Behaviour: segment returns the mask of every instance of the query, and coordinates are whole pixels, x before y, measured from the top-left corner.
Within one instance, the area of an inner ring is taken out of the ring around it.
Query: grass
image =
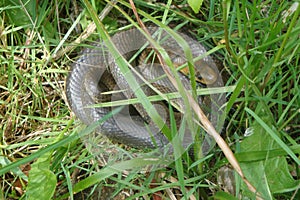
[[[86,128],[71,114],[66,102],[64,83],[71,65],[80,49],[100,36],[97,32],[67,51],[61,50],[70,47],[72,43],[91,23],[93,15],[90,11],[101,12],[108,2],[91,1],[92,7],[87,7],[83,4],[75,1],[39,1],[16,1],[5,0],[0,3],[0,34],[1,45],[0,52],[0,135],[1,139],[0,148],[1,199],[78,199],[124,198],[129,199],[229,199],[256,198],[243,181],[231,168],[222,150],[217,146],[205,156],[197,160],[192,160],[184,157],[173,162],[156,164],[161,160],[133,156],[143,154],[143,150],[132,149],[121,144],[113,144],[100,135],[92,133],[97,123]],[[293,9],[292,2],[271,1],[204,2],[198,15],[194,13],[184,2],[175,7],[176,1],[167,1],[171,5],[170,10],[158,3],[135,1],[140,18],[145,22],[156,22],[183,27],[210,51],[221,67],[227,98],[225,106],[227,121],[221,135],[229,145],[249,182],[258,189],[259,195],[264,199],[296,199],[300,197],[299,144],[300,80],[300,39],[299,8]],[[107,32],[111,35],[123,29],[134,26],[136,22],[131,6],[125,1],[120,1],[102,22]],[[139,95],[135,101],[142,101]],[[145,105],[149,105],[150,101],[145,100]]]

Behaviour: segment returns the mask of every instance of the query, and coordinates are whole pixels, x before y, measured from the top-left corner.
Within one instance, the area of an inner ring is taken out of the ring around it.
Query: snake
[[[117,99],[127,99],[134,98],[135,95],[116,61],[117,59],[109,52],[105,42],[98,41],[83,49],[74,63],[72,64],[71,69],[66,81],[66,94],[69,106],[73,112],[84,124],[89,125],[101,119],[114,109],[110,107],[97,107],[92,105]],[[134,76],[137,82],[145,92],[149,96],[157,93],[149,85],[145,84],[145,80],[150,82],[149,83],[163,93],[177,92],[177,90],[165,75],[164,71],[157,60],[157,56],[153,53],[153,49],[149,44],[147,38],[137,29],[132,29],[114,34],[111,38],[111,41],[119,52],[128,62],[131,61],[132,69],[138,72]],[[170,142],[159,128],[151,122],[151,120],[140,104],[136,104],[135,107],[130,107],[108,119],[103,122],[97,127],[96,131],[106,136],[113,141],[137,148],[161,148]],[[216,64],[210,56],[206,56],[202,59],[194,62],[195,74],[197,84],[207,87],[221,86],[221,78],[217,70]],[[186,61],[184,51],[174,38],[169,36],[167,32],[155,27],[148,30],[170,56],[170,58],[175,67],[182,66]],[[206,53],[205,48],[197,41],[186,34],[179,32],[179,36],[185,40],[191,50],[194,59]],[[189,67],[185,67],[178,70],[179,77],[186,90],[191,90]],[[169,107],[163,102],[152,103],[159,113],[168,113]],[[186,129],[183,141],[187,147],[193,140],[191,130]],[[185,111],[185,106],[180,99],[175,99],[174,102]],[[197,100],[199,104],[205,103],[199,96]],[[176,124],[179,128],[181,119]],[[108,91],[118,91],[116,94]]]

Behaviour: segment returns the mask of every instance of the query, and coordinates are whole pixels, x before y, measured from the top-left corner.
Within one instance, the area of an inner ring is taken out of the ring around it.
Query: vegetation
[[[134,1],[139,18],[145,23],[181,28],[203,44],[219,65],[224,81],[223,93],[228,101],[223,105],[226,112],[226,121],[221,135],[233,152],[247,180],[258,190],[253,194],[242,178],[231,168],[233,158],[227,150],[216,145],[208,154],[200,158],[192,159],[185,155],[167,164],[156,166],[157,161],[134,156],[145,151],[113,143],[93,132],[98,123],[87,127],[83,126],[70,111],[65,94],[65,81],[72,63],[77,57],[81,49],[108,33],[112,35],[122,30],[138,26],[135,11],[127,1],[120,0],[115,5],[108,1],[51,1],[1,0],[0,5],[0,135],[0,166],[1,182],[0,199],[181,199],[300,199],[300,193],[300,126],[300,66],[300,23],[299,19],[300,9],[299,3],[287,1],[203,1],[201,6],[193,1]],[[102,21],[96,21],[95,14],[104,10],[108,11]],[[95,21],[96,30],[92,33],[86,30]],[[78,44],[74,42],[79,36],[83,36]]]

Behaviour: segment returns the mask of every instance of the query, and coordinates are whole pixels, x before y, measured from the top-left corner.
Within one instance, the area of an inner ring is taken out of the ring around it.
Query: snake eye
[[[201,70],[200,70],[196,72],[196,76],[199,81],[200,82],[204,84],[209,85],[215,83],[218,77],[217,73],[212,68],[208,66],[204,66],[206,67],[202,67]]]

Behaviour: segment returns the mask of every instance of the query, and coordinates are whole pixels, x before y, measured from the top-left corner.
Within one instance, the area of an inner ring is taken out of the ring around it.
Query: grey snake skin
[[[112,101],[112,99],[129,98],[134,98],[134,92],[129,89],[130,88],[125,78],[120,71],[115,61],[115,58],[110,55],[104,42],[98,42],[85,49],[80,53],[79,57],[73,64],[66,82],[66,93],[69,105],[74,113],[84,124],[88,125],[100,119],[112,110],[112,108],[106,107],[92,107],[92,105],[102,102]],[[142,115],[136,114],[132,114],[128,105],[124,112],[122,112],[102,123],[96,130],[114,141],[138,148],[161,148],[170,142],[159,129]],[[114,35],[111,39],[121,55],[123,55],[127,61],[146,45],[147,41],[141,32],[136,29],[132,29]],[[134,68],[142,74],[144,78],[150,81],[154,79],[151,83],[157,87],[163,92],[176,92],[176,90],[167,78],[155,79],[165,74],[161,67],[145,65],[141,64],[141,55],[131,63]],[[196,74],[196,78],[204,81],[213,87],[221,85],[219,76],[217,72],[217,68],[211,57],[207,56],[202,60],[195,62]],[[184,52],[179,44],[171,37],[165,37],[168,35],[164,30],[160,36],[160,45],[165,48],[167,52],[171,54],[171,59],[174,63],[179,62],[184,59]],[[204,47],[195,40],[182,33],[179,33],[188,44],[192,52],[194,58],[205,53]],[[186,127],[183,145],[187,146],[193,142],[192,132]],[[180,73],[181,80],[186,89],[191,89],[190,82],[188,77]],[[123,95],[107,95],[103,94],[109,90],[124,90]],[[158,102],[154,105],[162,110],[158,109],[161,113],[165,107],[168,111],[168,106]],[[146,94],[152,95],[153,91],[147,86],[141,86],[145,91]],[[138,84],[143,85],[143,80],[135,75]],[[145,60],[151,53],[146,51],[142,59]],[[157,33],[157,28],[150,29],[151,34]],[[201,105],[204,101],[199,97],[198,101]],[[181,123],[178,122],[178,128]],[[154,36],[157,40],[158,36]]]

